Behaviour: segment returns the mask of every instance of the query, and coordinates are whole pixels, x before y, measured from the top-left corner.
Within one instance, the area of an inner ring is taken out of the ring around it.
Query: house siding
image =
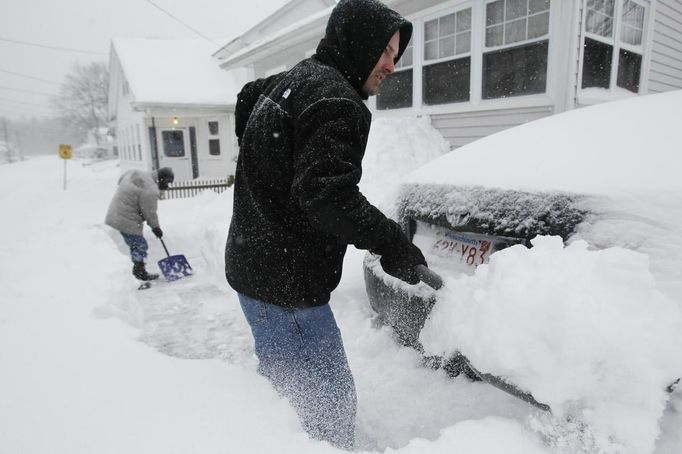
[[[437,129],[450,144],[452,148],[457,148],[494,133],[535,120],[552,115],[554,107],[550,105],[547,106],[507,109],[461,113],[441,114],[431,116],[432,125]]]
[[[682,1],[676,0],[659,0],[656,4],[650,67],[649,72],[648,93],[658,93],[682,88]]]

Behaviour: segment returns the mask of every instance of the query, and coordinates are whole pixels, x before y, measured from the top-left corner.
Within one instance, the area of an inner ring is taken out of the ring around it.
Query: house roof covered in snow
[[[243,69],[228,71],[221,70],[219,63],[212,55],[215,51],[215,46],[208,42],[201,40],[134,39],[113,39],[112,44],[112,62],[117,60],[130,90],[133,104],[142,105],[179,105],[226,106],[234,105],[238,93],[247,80],[247,72]]]

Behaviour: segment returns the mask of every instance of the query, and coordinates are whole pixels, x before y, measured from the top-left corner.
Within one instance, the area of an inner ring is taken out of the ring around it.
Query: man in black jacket
[[[240,149],[236,174],[233,215],[226,247],[226,278],[236,291],[254,336],[260,371],[295,407],[305,428],[312,436],[346,449],[352,449],[356,402],[354,384],[336,322],[328,304],[331,291],[338,285],[347,244],[381,255],[381,264],[386,272],[413,285],[419,282],[414,266],[426,263],[421,251],[408,240],[397,223],[387,218],[358,191],[362,163],[372,116],[363,101],[376,93],[385,77],[392,72],[411,38],[412,24],[377,0],[341,0],[331,13],[324,38],[320,41],[315,55],[283,73],[246,84],[239,95],[235,116]]]

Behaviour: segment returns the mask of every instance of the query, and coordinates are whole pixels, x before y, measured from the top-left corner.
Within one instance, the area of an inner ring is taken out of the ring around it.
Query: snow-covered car
[[[422,249],[431,269],[443,276],[474,273],[476,267],[488,262],[491,255],[514,244],[531,245],[529,241],[538,235],[557,235],[567,244],[582,238],[594,249],[620,246],[648,254],[658,286],[681,305],[682,297],[682,136],[682,90],[663,94],[645,96],[583,108],[522,125],[485,138],[450,152],[409,174],[395,197],[384,205],[384,210],[401,224],[412,241]],[[421,349],[419,334],[436,300],[436,293],[426,285],[409,286],[384,273],[376,256],[368,253],[364,262],[365,284],[370,303],[381,322],[392,327],[401,343]]]

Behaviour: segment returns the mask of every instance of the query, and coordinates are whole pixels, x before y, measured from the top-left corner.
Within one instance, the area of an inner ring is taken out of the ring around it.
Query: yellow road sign
[[[63,159],[71,159],[72,157],[72,146],[70,145],[64,144],[60,144],[59,147],[59,156]]]

